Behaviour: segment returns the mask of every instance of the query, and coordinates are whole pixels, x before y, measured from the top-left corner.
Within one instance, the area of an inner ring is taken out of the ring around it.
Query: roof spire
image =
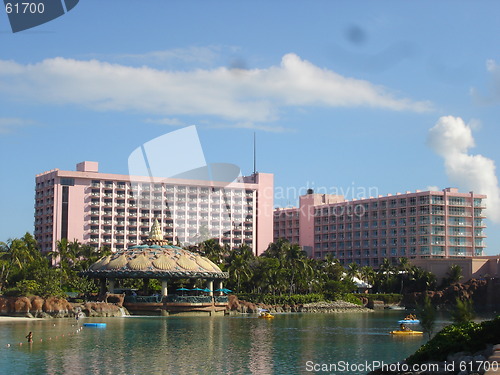
[[[155,220],[151,228],[149,235],[148,240],[163,240],[163,236],[162,232],[161,227],[157,219],[155,217]]]

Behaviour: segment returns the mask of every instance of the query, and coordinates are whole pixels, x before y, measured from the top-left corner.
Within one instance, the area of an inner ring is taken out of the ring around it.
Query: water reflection
[[[426,341],[426,337],[393,337],[387,333],[397,327],[398,314],[382,313],[358,313],[354,314],[278,314],[274,320],[259,319],[254,316],[216,317],[138,317],[101,319],[93,321],[108,323],[105,329],[89,327],[76,334],[78,328],[72,320],[54,320],[25,322],[0,325],[0,368],[7,373],[108,375],[155,374],[275,374],[306,373],[306,362],[323,363],[374,361],[394,362],[408,356]],[[34,332],[34,345],[18,345],[7,349],[6,344],[22,341],[29,330]]]

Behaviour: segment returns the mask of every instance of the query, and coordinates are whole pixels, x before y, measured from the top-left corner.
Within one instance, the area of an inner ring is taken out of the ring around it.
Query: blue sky
[[[62,17],[35,28],[12,34],[5,12],[0,13],[0,169],[2,173],[0,241],[33,231],[34,175],[55,168],[73,170],[76,163],[85,160],[99,161],[101,172],[127,173],[127,157],[136,147],[156,137],[188,125],[196,124],[207,162],[225,162],[239,165],[244,175],[252,172],[253,133],[257,135],[257,170],[275,174],[275,186],[291,194],[277,196],[276,205],[296,204],[294,190],[309,187],[348,191],[347,199],[369,190],[383,194],[448,187],[488,194],[487,254],[500,253],[500,196],[495,166],[500,157],[499,147],[500,51],[498,45],[500,4],[493,1],[476,2],[324,1],[150,1],[86,0]]]

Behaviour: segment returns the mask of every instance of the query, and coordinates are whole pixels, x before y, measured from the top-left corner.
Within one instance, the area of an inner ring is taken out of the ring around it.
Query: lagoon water
[[[393,337],[387,333],[397,327],[397,320],[403,318],[405,312],[385,312],[338,314],[277,314],[274,320],[259,319],[252,315],[217,317],[139,317],[84,319],[79,322],[72,319],[57,319],[32,321],[0,322],[0,374],[129,375],[168,374],[300,374],[323,373],[310,371],[323,364],[343,366],[347,361],[350,367],[344,371],[332,372],[338,374],[363,374],[367,372],[360,365],[371,364],[375,361],[390,363],[401,360],[413,352],[427,340],[424,336]],[[79,331],[83,322],[106,322],[106,328],[86,327]],[[26,343],[25,337],[29,330],[33,332],[34,340],[32,344]]]

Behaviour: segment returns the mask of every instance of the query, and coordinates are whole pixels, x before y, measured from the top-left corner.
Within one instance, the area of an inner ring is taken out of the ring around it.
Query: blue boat
[[[106,323],[84,323],[83,325],[87,327],[106,327]]]
[[[420,320],[418,319],[402,319],[404,320],[399,320],[398,323],[401,324],[419,324],[420,322]]]

